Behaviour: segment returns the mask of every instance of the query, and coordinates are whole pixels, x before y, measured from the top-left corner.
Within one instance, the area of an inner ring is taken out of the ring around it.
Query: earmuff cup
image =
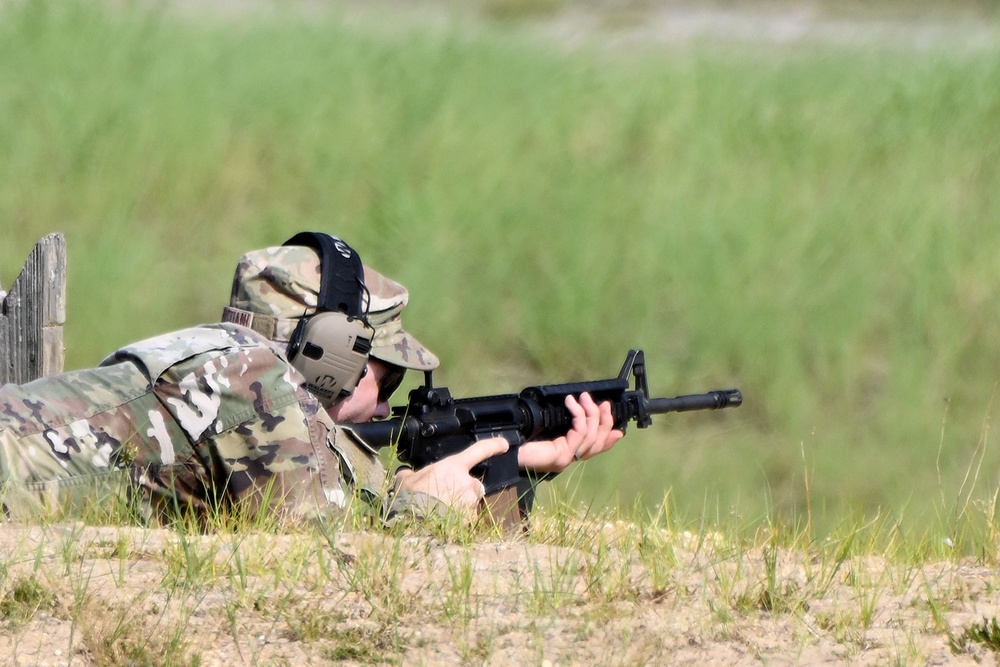
[[[365,370],[375,331],[363,320],[351,317],[339,312],[322,312],[301,320],[289,348],[289,359],[294,367],[301,372],[306,379],[307,388],[324,406],[329,407],[352,393]]]

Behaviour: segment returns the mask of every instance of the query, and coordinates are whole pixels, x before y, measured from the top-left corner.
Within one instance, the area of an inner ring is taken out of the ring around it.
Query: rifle
[[[454,399],[447,387],[434,387],[430,371],[425,372],[424,384],[410,391],[407,405],[394,407],[390,418],[379,421],[346,425],[372,447],[395,446],[400,461],[419,469],[463,450],[476,441],[497,436],[504,437],[510,444],[508,451],[485,461],[471,471],[482,479],[487,497],[496,499],[510,489],[517,490],[521,513],[529,512],[534,479],[548,479],[555,474],[534,475],[530,483],[518,468],[518,447],[528,441],[553,439],[566,434],[572,425],[572,415],[565,406],[565,397],[589,392],[596,403],[610,402],[615,428],[623,430],[634,420],[638,428],[650,427],[653,414],[727,408],[741,405],[743,398],[738,388],[668,398],[650,398],[643,350],[630,350],[618,376],[612,379],[527,387],[518,394],[512,394]],[[634,387],[630,389],[630,375],[634,380]]]

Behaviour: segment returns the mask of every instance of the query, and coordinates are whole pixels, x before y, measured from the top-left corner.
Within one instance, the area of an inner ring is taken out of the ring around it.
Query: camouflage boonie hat
[[[222,321],[235,323],[254,330],[275,342],[288,343],[301,317],[312,314],[316,310],[321,274],[319,256],[313,249],[302,246],[279,246],[249,252],[241,258],[235,273],[229,306],[224,309]],[[439,359],[401,326],[401,312],[409,301],[406,288],[365,265],[365,282],[370,294],[368,320],[376,331],[370,356],[408,369],[431,370],[438,367]]]
[[[318,302],[318,289],[321,275],[319,258],[315,250],[300,246],[281,246],[248,252],[241,259],[235,272],[229,305],[224,310],[222,321],[235,323],[249,328],[276,342],[289,342],[301,317],[314,313]]]
[[[438,358],[402,327],[401,314],[408,302],[409,294],[405,287],[366,265],[364,265],[365,283],[370,292],[368,321],[376,329],[370,356],[404,368],[426,371],[436,369],[440,363]]]

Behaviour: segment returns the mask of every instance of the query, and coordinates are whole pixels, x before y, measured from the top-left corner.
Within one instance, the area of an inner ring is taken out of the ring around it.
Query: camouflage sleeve
[[[132,465],[138,483],[158,513],[176,507],[210,511],[219,506],[231,505],[252,510],[271,509],[296,517],[325,516],[343,509],[348,499],[344,484],[355,482],[341,452],[331,447],[337,430],[327,414],[305,388],[300,375],[258,335],[232,324],[200,329],[222,329],[234,344],[224,349],[205,350],[178,361],[170,349],[180,344],[176,337],[151,345],[126,349],[121,356],[138,357],[143,367],[157,373],[153,389],[164,415],[149,415],[159,428],[158,436],[141,442]],[[183,345],[190,347],[190,335],[184,337]]]
[[[452,515],[454,509],[435,497],[423,492],[412,492],[394,488],[390,495],[384,514],[384,520],[387,525],[392,525],[404,520],[424,521],[433,517],[446,519]]]
[[[137,409],[148,392],[147,380],[129,363],[110,368],[84,370],[44,377],[23,385],[8,384],[0,388],[0,495],[4,514],[23,519],[60,515],[65,511],[107,506],[127,493],[128,476],[119,461],[123,443],[133,441],[142,426],[135,420]]]
[[[256,510],[271,509],[296,517],[328,516],[345,508],[352,485],[381,508],[386,474],[374,453],[337,427],[304,386],[304,379],[261,336],[235,325],[215,325],[184,330],[137,343],[115,353],[98,368],[44,378],[28,385],[0,387],[0,497],[6,510],[19,515],[59,509],[78,499],[100,502],[108,487],[122,487],[123,478],[131,479],[132,495],[146,516],[176,515],[177,511],[208,515],[233,506]]]
[[[308,400],[269,408],[266,413],[256,414],[242,422],[198,440],[187,457],[177,457],[168,462],[135,461],[136,485],[143,489],[158,514],[168,513],[175,507],[192,508],[200,512],[211,512],[222,506],[232,506],[242,511],[257,512],[266,510],[297,518],[327,517],[342,510],[347,502],[338,458],[325,444],[329,435],[322,421],[310,418],[309,411],[312,406]]]
[[[366,443],[350,427],[339,426],[330,445],[340,454],[342,462],[354,469],[344,474],[353,480],[356,487],[373,507],[380,509],[381,520],[387,525],[392,525],[404,518],[422,520],[435,516],[440,517],[447,516],[452,510],[448,505],[426,493],[401,490],[396,483],[389,484],[386,470],[377,457],[377,452]]]

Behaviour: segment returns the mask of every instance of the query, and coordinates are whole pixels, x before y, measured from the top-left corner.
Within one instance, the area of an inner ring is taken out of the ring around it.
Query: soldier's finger
[[[501,437],[495,437],[477,441],[461,452],[455,455],[457,461],[464,469],[469,470],[487,459],[505,452],[509,449],[509,442],[505,439]]]
[[[599,443],[606,440],[614,426],[614,419],[611,408],[611,403],[606,401],[601,403],[599,407],[600,411],[599,423],[597,431]]]
[[[588,425],[590,429],[587,440],[581,444],[576,453],[577,460],[588,459],[604,451],[604,444],[613,425],[613,420],[610,419],[610,404],[604,401],[596,409],[597,414],[590,419]]]
[[[584,413],[584,424],[580,430],[581,434],[580,440],[576,445],[576,459],[586,458],[590,451],[599,441],[602,413],[601,409],[588,393],[581,394],[580,405]]]
[[[583,393],[579,399],[570,394],[566,396],[564,403],[567,409],[572,415],[573,426],[576,427],[582,426],[586,417],[586,413],[581,402],[587,394]]]
[[[594,443],[587,454],[587,459],[607,451],[618,441],[624,436],[624,431],[620,429],[615,429],[615,420],[610,402],[605,401],[599,405],[600,413],[599,423],[596,438]]]
[[[571,394],[566,396],[565,402],[565,406],[572,416],[572,426],[565,436],[567,445],[575,454],[577,450],[584,441],[588,427],[588,420],[587,413],[581,402],[590,396],[584,392],[579,400]]]

